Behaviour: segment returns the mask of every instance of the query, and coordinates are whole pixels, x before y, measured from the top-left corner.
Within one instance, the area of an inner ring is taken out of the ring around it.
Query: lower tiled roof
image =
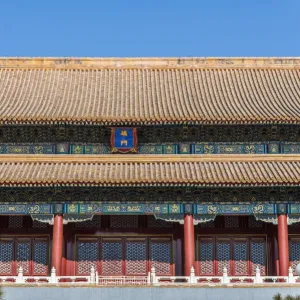
[[[238,155],[233,157],[225,155],[170,155],[166,156],[150,155],[141,156],[132,155],[82,156],[70,155],[66,156],[32,155],[2,155],[0,159],[0,186],[51,186],[62,185],[71,186],[84,185],[107,186],[172,186],[176,185],[191,186],[247,186],[300,185],[300,155]]]

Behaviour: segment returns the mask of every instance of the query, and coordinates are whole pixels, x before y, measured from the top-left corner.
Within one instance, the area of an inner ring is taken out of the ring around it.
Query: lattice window
[[[171,222],[167,222],[163,220],[157,219],[153,216],[148,216],[148,228],[171,228],[173,227],[173,223]]]
[[[230,263],[231,254],[230,243],[229,241],[223,241],[219,240],[218,242],[217,240],[216,251],[217,265],[217,270],[219,275],[223,274],[223,270],[226,265],[226,267],[229,274],[231,272]]]
[[[264,227],[264,223],[261,221],[257,221],[254,216],[249,216],[248,219],[248,227],[251,228],[262,228]]]
[[[78,265],[78,275],[81,275],[90,274],[91,268],[93,265],[96,271],[97,270],[98,252],[98,242],[99,241],[96,240],[92,241],[80,241],[77,243]]]
[[[198,224],[199,227],[202,228],[215,228],[215,223],[214,221],[211,221],[207,222]]]
[[[296,222],[298,223],[293,223],[291,226],[291,227],[296,228],[300,228],[300,222]]]
[[[296,274],[295,272],[297,264],[300,263],[300,239],[291,239],[290,242],[290,259],[294,273],[295,274]]]
[[[23,269],[24,276],[25,274],[29,274],[30,270],[29,267],[31,252],[31,245],[30,240],[24,241],[26,240],[22,241],[21,240],[17,242],[16,251],[17,271],[21,266]]]
[[[0,241],[0,274],[5,275],[12,275],[13,269],[12,270],[13,254],[13,242],[11,241]]]
[[[122,244],[122,240],[120,239],[103,239],[102,246],[102,275],[122,275],[122,251],[123,249]]]
[[[111,215],[110,218],[110,227],[113,228],[138,228],[138,215]]]
[[[9,216],[9,221],[8,228],[22,228],[23,226],[23,216]]]
[[[252,263],[252,275],[254,275],[257,267],[259,267],[261,272],[261,275],[266,275],[266,248],[265,241],[263,240],[256,240],[258,241],[252,240],[251,243],[251,254],[250,259]]]
[[[224,222],[225,228],[239,228],[239,217],[237,216],[225,216],[224,218]]]
[[[200,239],[200,275],[214,275],[214,264],[213,266],[214,258],[214,252],[213,241],[212,239],[208,240],[209,239]]]
[[[48,224],[46,223],[40,222],[36,220],[34,220],[32,224],[32,228],[42,229],[47,228]]]
[[[171,264],[172,260],[171,255],[171,245],[170,240],[157,240],[151,239],[150,246],[150,253],[151,267],[153,266],[155,269],[157,274],[160,275],[171,275]]]
[[[238,241],[240,242],[234,242],[234,271],[235,275],[247,275],[248,273],[248,249],[247,242],[242,242]]]
[[[82,222],[76,222],[75,225],[76,228],[101,228],[101,216],[97,215],[94,215],[92,219],[93,220],[89,220]]]
[[[126,243],[126,275],[146,275],[147,273],[147,248],[146,239],[139,239],[133,240],[127,240]]]
[[[48,241],[44,240],[36,240],[35,242],[34,240],[33,251],[33,273],[36,275],[47,275],[48,273],[48,254],[49,246]]]

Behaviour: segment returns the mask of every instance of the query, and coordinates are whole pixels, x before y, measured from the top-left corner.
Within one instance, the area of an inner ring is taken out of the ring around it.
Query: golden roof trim
[[[105,155],[77,155],[67,154],[65,155],[61,154],[57,155],[41,154],[28,154],[24,155],[20,154],[0,154],[0,163],[13,163],[11,162],[20,163],[95,163],[114,163],[118,164],[129,163],[166,163],[201,162],[300,162],[300,154],[234,154],[236,155],[228,154],[179,154],[169,155],[164,154],[160,155],[152,154],[141,155],[143,154]]]
[[[0,162],[0,186],[12,187],[17,186],[145,186],[216,186],[220,187],[265,186],[300,186],[300,155],[194,155],[167,155],[163,156],[145,155],[108,155],[104,156],[70,155],[58,155],[54,156],[48,155],[2,155]]]
[[[0,57],[0,68],[34,68],[69,69],[129,69],[133,68],[142,69],[150,69],[173,68],[177,69],[188,68],[192,69],[195,68],[300,68],[300,57],[164,57],[160,58],[156,57],[145,57],[123,58],[111,57],[111,58],[71,57],[59,57],[55,58],[49,57]]]

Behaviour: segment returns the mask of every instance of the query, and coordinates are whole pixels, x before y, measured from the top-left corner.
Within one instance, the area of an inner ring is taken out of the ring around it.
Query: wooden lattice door
[[[32,276],[39,275],[48,275],[49,267],[49,242],[48,238],[26,237],[14,237],[12,238],[9,237],[5,238],[0,238],[0,275],[17,275],[18,269],[22,267],[24,275],[28,275]]]
[[[198,259],[199,263],[198,272],[201,276],[222,276],[224,267],[226,267],[228,274],[232,276],[239,276],[254,275],[256,267],[259,267],[262,275],[266,275],[266,242],[265,238],[255,237],[224,237],[218,236],[208,237],[202,236],[198,238]]]
[[[298,237],[291,237],[289,241],[290,260],[291,265],[293,269],[294,274],[296,275],[296,272],[295,272],[297,264],[299,264],[300,262],[300,238]]]
[[[80,237],[77,240],[77,260],[76,275],[88,275],[93,265],[100,275],[105,276],[146,276],[153,265],[158,275],[173,275],[172,254],[172,239],[169,237],[162,238],[158,237],[138,237],[140,236],[120,237],[106,236],[104,237],[90,237],[92,238]]]

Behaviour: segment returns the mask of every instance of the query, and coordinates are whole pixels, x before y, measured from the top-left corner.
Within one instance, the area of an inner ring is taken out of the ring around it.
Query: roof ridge
[[[234,155],[222,154],[177,154],[169,155],[165,154],[159,155],[154,155],[148,154],[144,155],[140,154],[132,154],[120,155],[116,154],[100,155],[74,155],[66,154],[68,155],[33,154],[29,155],[15,154],[0,154],[0,164],[7,163],[60,163],[64,164],[73,163],[114,163],[118,164],[137,163],[163,163],[208,162],[276,162],[300,162],[300,154],[238,154]]]
[[[109,57],[105,58],[79,57],[59,57],[55,58],[51,57],[0,57],[0,68],[53,68],[62,69],[66,68],[71,69],[100,69],[111,68],[115,69],[132,68],[142,69],[145,68],[300,68],[300,57],[160,57],[141,57],[125,58]]]

